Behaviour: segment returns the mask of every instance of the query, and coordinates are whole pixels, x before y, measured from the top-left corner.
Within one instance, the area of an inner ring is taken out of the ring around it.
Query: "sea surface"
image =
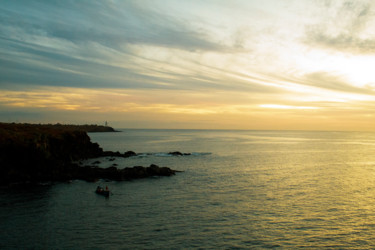
[[[107,158],[99,159],[101,168],[117,164],[119,168],[155,164],[182,171],[171,177],[156,177],[131,181],[117,182],[101,180],[96,183],[74,180],[68,183],[45,184],[31,188],[0,188],[0,249],[262,249],[266,248],[291,249],[301,248],[316,249],[375,249],[375,133],[359,132],[250,131],[186,130],[134,130],[124,129],[118,133],[89,133],[92,141],[97,142],[106,150],[125,152],[131,150],[143,154],[135,157],[111,161]],[[93,192],[97,185],[108,186],[113,193],[108,199]],[[189,156],[171,156],[166,153],[176,151],[193,154]]]

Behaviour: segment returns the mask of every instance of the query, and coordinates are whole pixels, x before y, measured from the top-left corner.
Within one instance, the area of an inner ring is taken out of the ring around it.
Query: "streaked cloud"
[[[368,130],[375,121],[372,114],[375,98],[375,75],[372,70],[375,37],[372,31],[375,25],[374,4],[370,1],[292,1],[269,0],[265,1],[172,1],[168,0],[112,1],[42,1],[4,0],[0,7],[0,118],[7,121],[38,119],[44,121],[63,119],[67,121],[98,120],[113,120],[118,127],[141,126],[200,128],[241,128],[296,129],[300,128],[317,129],[341,129],[339,121],[346,121],[345,129],[358,130]],[[311,125],[307,126],[303,119],[308,119]]]
[[[281,105],[277,104],[260,104],[262,105],[258,105],[263,108],[280,109],[296,109],[305,110],[309,110],[320,109],[317,107],[300,106]]]
[[[375,26],[374,3],[371,1],[326,1],[324,5],[321,6],[320,13],[321,19],[315,24],[306,27],[306,42],[315,45],[330,49],[357,54],[375,53],[375,37],[373,33],[373,30]]]

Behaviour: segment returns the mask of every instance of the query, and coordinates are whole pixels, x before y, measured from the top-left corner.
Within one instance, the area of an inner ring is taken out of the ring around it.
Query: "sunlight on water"
[[[114,160],[121,167],[140,165],[147,166],[152,163],[185,171],[172,177],[146,179],[127,182],[100,182],[104,185],[109,185],[114,194],[108,199],[96,196],[93,191],[98,183],[75,181],[69,184],[63,183],[45,187],[34,192],[0,190],[0,230],[8,233],[0,235],[0,248],[109,248],[144,249],[167,248],[292,248],[305,247],[309,248],[366,249],[375,247],[375,133],[323,132],[243,131],[150,130],[126,130],[120,133],[106,133],[90,134],[92,140],[99,143],[106,150],[123,151],[132,150],[143,155],[138,157]],[[175,157],[166,156],[168,152],[177,150],[183,152],[197,152],[191,156]],[[101,164],[111,164],[104,157]]]

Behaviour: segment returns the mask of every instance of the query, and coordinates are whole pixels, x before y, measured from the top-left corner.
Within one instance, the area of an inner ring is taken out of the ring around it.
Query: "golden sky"
[[[374,1],[306,0],[225,1],[221,0],[199,1],[152,0],[126,1],[86,1],[68,2],[7,0],[0,4],[0,122],[87,123],[109,124],[118,128],[184,128],[207,129],[281,129],[314,130],[375,130],[375,32],[375,5]]]

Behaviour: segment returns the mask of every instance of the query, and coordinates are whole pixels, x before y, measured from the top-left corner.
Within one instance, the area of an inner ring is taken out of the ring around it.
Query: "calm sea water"
[[[172,177],[162,177],[122,182],[106,182],[102,180],[97,183],[78,181],[28,188],[0,188],[0,249],[181,249],[185,248],[217,249],[308,248],[375,249],[375,133],[337,132],[244,131],[170,130],[124,130],[120,133],[93,133],[89,136],[106,150],[125,152],[129,150],[144,154],[138,157],[109,161],[105,158],[100,159],[103,167],[116,163],[119,168],[140,165],[147,166],[153,163],[184,171]],[[94,193],[97,184],[107,185],[114,194],[107,199]],[[176,150],[195,154],[182,157],[170,157],[165,154]]]

